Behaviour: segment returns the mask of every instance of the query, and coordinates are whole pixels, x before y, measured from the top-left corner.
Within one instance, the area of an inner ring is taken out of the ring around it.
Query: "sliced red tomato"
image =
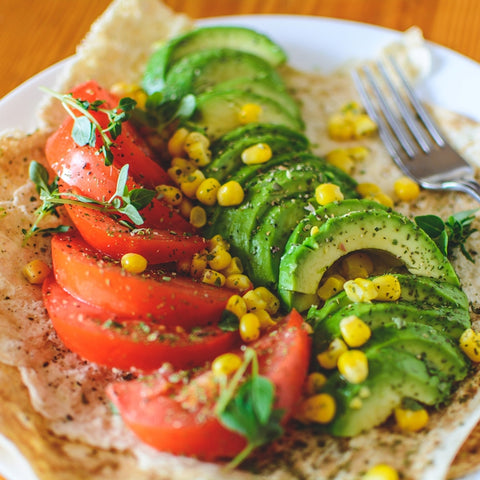
[[[109,367],[127,370],[133,367],[147,372],[159,368],[163,363],[168,362],[178,369],[192,368],[202,364],[231,349],[238,340],[238,335],[233,332],[225,332],[216,326],[205,326],[187,330],[165,326],[153,322],[148,318],[134,320],[125,318],[76,299],[63,290],[51,275],[44,283],[43,288],[44,303],[57,334],[67,347],[89,361]]]
[[[231,458],[238,454],[246,445],[244,438],[238,434],[225,428],[214,415],[214,407],[219,388],[209,369],[193,377],[187,386],[171,382],[168,377],[159,375],[149,377],[145,380],[137,380],[114,383],[108,387],[108,394],[118,409],[125,423],[141,440],[159,450],[181,455],[195,456],[208,461],[224,458]],[[259,362],[259,374],[267,377],[274,383],[276,391],[276,407],[285,410],[284,422],[288,419],[300,397],[308,367],[310,352],[310,338],[303,324],[302,317],[294,310],[276,330],[265,335],[250,346],[257,350]]]
[[[53,266],[56,279],[64,289],[76,298],[118,314],[125,318],[146,317],[164,324],[189,328],[201,325],[218,323],[229,297],[236,292],[229,289],[212,286],[184,277],[176,276],[171,272],[149,270],[142,274],[131,274],[122,269],[119,263],[105,256],[87,244],[76,231],[53,236],[51,244]]]
[[[66,205],[67,211],[73,223],[87,243],[98,250],[116,259],[120,259],[125,253],[138,253],[145,257],[149,264],[156,264],[180,261],[186,259],[191,259],[194,254],[205,248],[206,242],[204,238],[190,233],[184,232],[177,233],[171,230],[161,230],[149,228],[140,228],[133,231],[107,214],[90,208],[73,205]]]

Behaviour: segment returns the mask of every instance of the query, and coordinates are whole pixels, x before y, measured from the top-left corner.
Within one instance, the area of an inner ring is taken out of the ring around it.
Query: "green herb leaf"
[[[419,227],[427,233],[437,245],[443,254],[447,256],[448,236],[444,221],[439,217],[435,215],[424,215],[415,217],[415,221]]]
[[[218,324],[219,328],[224,331],[238,331],[239,325],[239,318],[232,312],[228,310],[223,310],[220,321]]]
[[[138,210],[140,210],[144,208],[151,203],[156,194],[155,190],[151,190],[142,188],[133,189],[129,192],[129,196],[131,204]]]
[[[95,146],[96,141],[95,130],[95,126],[87,117],[81,116],[83,117],[76,117],[74,120],[74,124],[72,130],[72,137],[75,142],[80,146],[90,145],[91,146]]]

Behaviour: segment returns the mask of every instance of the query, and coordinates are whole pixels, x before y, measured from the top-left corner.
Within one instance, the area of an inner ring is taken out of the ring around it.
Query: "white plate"
[[[203,20],[199,24],[233,24],[249,26],[265,33],[285,48],[291,65],[299,69],[314,70],[327,73],[351,60],[375,56],[382,48],[401,37],[400,33],[392,30],[359,23],[318,17],[272,15],[252,16],[219,17]],[[472,60],[446,48],[428,42],[433,58],[433,72],[418,86],[420,95],[424,100],[463,114],[480,121],[480,96],[477,89],[480,84],[480,65]],[[41,99],[40,86],[54,87],[56,78],[66,62],[72,61],[68,59],[51,67],[27,81],[0,100],[0,131],[10,128],[19,128],[29,132],[35,129],[35,107]],[[0,437],[0,473],[12,480],[24,479],[31,480],[35,478],[13,445]],[[468,480],[480,480],[480,474],[468,477]]]

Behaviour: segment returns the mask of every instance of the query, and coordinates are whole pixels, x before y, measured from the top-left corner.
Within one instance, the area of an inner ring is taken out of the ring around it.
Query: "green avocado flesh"
[[[247,28],[234,26],[214,26],[200,28],[186,33],[171,40],[159,48],[149,59],[143,78],[143,87],[148,94],[160,91],[164,88],[166,76],[171,66],[185,56],[195,52],[213,48],[232,48],[256,55],[275,67],[280,65],[286,61],[286,56],[282,48],[264,35],[260,33]]]
[[[319,390],[334,396],[337,411],[332,421],[319,429],[337,436],[352,436],[383,423],[404,400],[412,400],[427,406],[439,407],[447,401],[459,382],[468,374],[468,360],[458,346],[459,337],[471,325],[468,300],[452,266],[431,238],[411,220],[372,200],[360,199],[355,179],[313,152],[309,139],[305,136],[300,104],[294,99],[277,68],[286,61],[285,52],[268,37],[243,27],[206,27],[192,31],[167,42],[152,55],[143,78],[143,87],[152,100],[150,108],[168,112],[187,97],[185,112],[175,113],[172,128],[182,126],[204,132],[210,139],[211,162],[202,169],[206,178],[214,177],[221,185],[229,181],[239,182],[244,192],[244,200],[237,206],[205,206],[208,222],[201,232],[207,239],[219,234],[230,244],[230,253],[240,259],[245,273],[256,286],[266,286],[280,297],[284,314],[293,308],[303,313],[313,330],[311,371],[322,370],[328,382]],[[329,275],[338,271],[346,257],[360,251],[367,252],[373,263],[372,277],[388,273],[397,278],[401,288],[399,300],[355,303],[343,290],[323,303],[317,294],[318,288]],[[349,383],[337,369],[321,370],[316,357],[327,349],[333,340],[342,338],[341,320],[354,315],[369,326],[372,335],[363,345],[352,347],[364,351],[368,361],[368,377],[359,384]],[[339,185],[345,199],[320,206],[315,198],[315,189],[323,182]],[[246,165],[241,157],[246,148],[266,143],[272,151],[272,157],[263,163]],[[247,103],[260,107],[257,121],[244,125],[240,113]]]

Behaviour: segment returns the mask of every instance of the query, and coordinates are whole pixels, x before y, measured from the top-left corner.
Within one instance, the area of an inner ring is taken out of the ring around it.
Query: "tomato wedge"
[[[133,231],[120,223],[107,214],[90,208],[67,204],[66,209],[73,223],[87,243],[98,250],[116,259],[120,259],[125,253],[138,253],[145,257],[150,264],[176,262],[186,259],[191,259],[194,254],[205,248],[206,242],[204,238],[185,232],[177,233],[171,230],[161,230],[150,228],[141,228]]]
[[[143,274],[131,274],[122,269],[119,263],[106,257],[86,243],[76,231],[54,235],[51,242],[53,266],[56,280],[65,290],[78,299],[120,315],[125,318],[147,317],[167,325],[189,328],[218,322],[229,298],[235,292],[229,289],[216,287],[201,283],[189,278],[179,277],[169,272],[150,270]]]
[[[119,382],[109,385],[108,394],[120,413],[127,426],[144,442],[159,450],[179,455],[195,456],[208,461],[224,458],[231,458],[238,454],[245,446],[245,439],[238,434],[225,428],[214,415],[215,396],[218,392],[218,386],[213,378],[210,370],[205,370],[192,378],[189,385],[172,383],[167,376],[158,375],[138,380]],[[259,373],[269,378],[276,386],[276,407],[286,410],[283,421],[287,421],[300,397],[308,367],[310,352],[310,338],[303,324],[303,319],[296,311],[292,311],[284,322],[274,331],[266,334],[250,346],[256,349],[259,361]]]
[[[216,326],[205,326],[187,331],[154,323],[148,318],[136,320],[127,319],[76,299],[63,290],[51,275],[44,283],[43,288],[44,303],[57,334],[67,347],[85,359],[104,366],[126,370],[133,368],[149,371],[159,368],[163,363],[168,362],[178,369],[192,368],[202,364],[231,349],[238,340],[238,335],[234,332],[225,332]]]

